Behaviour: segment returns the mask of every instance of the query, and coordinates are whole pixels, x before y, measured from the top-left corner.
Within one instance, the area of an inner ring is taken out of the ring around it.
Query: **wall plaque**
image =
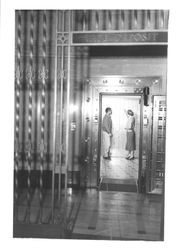
[[[96,43],[101,44],[108,43],[112,44],[127,43],[154,43],[167,43],[168,39],[168,33],[165,31],[150,32],[146,32],[142,31],[144,32],[106,32],[102,32],[88,33],[84,32],[80,33],[73,33],[72,36],[72,44],[98,44]]]

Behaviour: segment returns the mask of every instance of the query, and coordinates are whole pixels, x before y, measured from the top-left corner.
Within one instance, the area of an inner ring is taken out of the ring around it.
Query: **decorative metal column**
[[[53,165],[52,172],[52,223],[54,223],[54,218],[55,212],[54,214],[55,208],[55,179],[56,161],[56,133],[57,127],[56,129],[57,121],[57,91],[58,87],[57,70],[57,59],[58,61],[57,52],[57,33],[58,15],[58,11],[56,11],[56,17],[55,15],[56,25],[56,37],[55,54],[55,69],[54,86],[54,110],[53,127],[53,157],[52,161]]]
[[[57,56],[60,60],[58,72],[58,79],[60,82],[60,86],[59,90],[60,94],[59,115],[59,129],[58,133],[59,137],[59,143],[58,141],[59,146],[58,169],[59,176],[58,179],[58,200],[60,200],[61,192],[61,179],[62,171],[65,175],[65,192],[67,188],[67,178],[68,156],[68,148],[69,142],[68,144],[69,136],[69,110],[70,88],[70,26],[71,12],[63,10],[58,13],[59,14],[61,22],[58,26],[57,41]],[[63,113],[65,107],[67,113]],[[64,130],[66,122],[66,132]],[[64,60],[67,56],[67,61]],[[63,159],[65,154],[65,160]],[[67,22],[65,21],[67,17]],[[65,194],[66,197],[66,191]]]
[[[58,33],[57,36],[57,45],[58,49],[57,50],[57,55],[61,47],[61,58],[59,71],[58,76],[59,81],[60,79],[60,101],[59,116],[60,114],[59,121],[59,161],[58,166],[59,164],[58,175],[58,200],[60,200],[61,192],[61,182],[62,166],[62,162],[63,138],[63,97],[63,86],[66,72],[64,69],[64,47],[66,40],[67,42],[67,37],[65,33],[64,34],[65,24],[64,11],[62,11],[61,13],[60,11],[61,17],[61,29],[62,33]]]
[[[33,53],[34,47],[34,14],[32,10],[30,13],[30,51],[29,64],[29,68],[27,72],[27,77],[28,83],[27,88],[28,86],[28,132],[27,151],[27,219],[26,217],[28,224],[30,221],[30,215],[31,195],[31,172],[32,152],[32,91],[34,75],[33,68],[33,59],[34,51]]]
[[[19,131],[20,111],[20,98],[21,78],[21,33],[21,11],[18,11],[17,22],[17,63],[16,76],[15,95],[15,149],[14,147],[15,153],[14,158],[15,164],[14,183],[15,184],[14,187],[14,212],[15,221],[19,220],[18,219],[18,180],[19,160],[19,144],[20,146],[19,137]]]
[[[45,136],[44,132],[45,128],[45,113],[46,85],[46,79],[48,78],[47,74],[46,63],[46,28],[47,22],[46,11],[43,11],[43,24],[42,43],[42,66],[40,72],[39,77],[41,80],[41,103],[40,122],[40,127],[41,125],[40,132],[40,168],[39,187],[39,192],[40,212],[40,223],[42,223],[42,218],[43,196],[43,175],[44,167],[45,145],[45,141],[44,143]]]
[[[70,128],[69,130],[70,122],[70,112],[69,114],[70,108],[70,58],[71,54],[70,41],[70,25],[71,27],[70,18],[71,18],[70,11],[68,11],[68,42],[67,59],[67,108],[66,125],[66,154],[65,171],[65,196],[66,198],[67,190],[67,175],[69,160],[68,158],[69,154],[69,140]]]

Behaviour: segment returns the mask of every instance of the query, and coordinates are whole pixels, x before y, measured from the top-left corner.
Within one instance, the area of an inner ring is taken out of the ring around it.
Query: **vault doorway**
[[[101,137],[99,146],[100,148],[100,188],[108,190],[111,189],[111,185],[115,190],[116,186],[120,191],[120,188],[130,191],[136,191],[138,187],[137,187],[139,172],[140,163],[139,156],[141,151],[140,149],[141,127],[140,129],[141,119],[141,95],[125,94],[102,94],[100,97],[100,130],[102,130],[102,123],[106,108],[109,107],[112,109],[112,113],[111,117],[112,121],[112,136],[110,139],[111,144],[110,151],[110,160],[103,158],[104,151],[104,147],[103,134],[101,131]],[[129,108],[133,111],[135,120],[135,142],[136,148],[134,151],[134,157],[132,160],[126,159],[127,155],[126,144],[127,138],[126,131],[127,117],[126,112]]]

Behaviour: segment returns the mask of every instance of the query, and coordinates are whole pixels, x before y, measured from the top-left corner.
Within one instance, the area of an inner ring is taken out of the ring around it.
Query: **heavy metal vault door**
[[[149,191],[153,191],[154,190],[159,193],[162,193],[163,191],[165,163],[165,146],[166,126],[166,97],[164,96],[154,96],[153,101],[153,121],[152,142],[152,160],[149,177]]]
[[[99,128],[101,127],[101,120],[99,115],[100,109],[100,95],[109,94],[129,96],[141,96],[141,101],[140,108],[141,106],[140,133],[142,136],[139,141],[142,145],[139,145],[139,164],[138,187],[139,189],[150,193],[153,189],[154,177],[156,173],[156,167],[158,161],[155,155],[156,154],[163,156],[162,152],[160,155],[156,144],[154,142],[154,135],[158,133],[155,132],[155,125],[154,121],[158,121],[160,127],[161,118],[156,117],[155,113],[151,114],[157,109],[153,108],[153,96],[159,92],[161,88],[161,77],[146,77],[116,76],[104,76],[100,77],[93,77],[85,80],[84,82],[82,108],[82,156],[81,179],[81,186],[88,187],[96,187],[99,182],[99,177],[100,155],[99,148],[101,137],[101,132]],[[148,88],[150,89],[148,100],[147,104],[147,97],[144,90]],[[162,106],[163,102],[162,101],[158,104]],[[152,145],[157,147],[152,150],[152,149]],[[159,172],[160,176],[164,175]],[[159,138],[159,144],[161,139]],[[153,160],[151,159],[153,154]],[[153,133],[153,139],[152,136],[152,131]],[[153,115],[154,119],[152,120]]]

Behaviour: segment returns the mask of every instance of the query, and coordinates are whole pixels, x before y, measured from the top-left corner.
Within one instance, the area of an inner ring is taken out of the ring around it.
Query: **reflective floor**
[[[103,156],[101,159],[101,165],[100,176],[103,177],[111,178],[116,179],[137,179],[138,177],[138,168],[139,160],[140,159],[136,158],[133,160],[128,160],[124,158],[126,157],[112,157],[110,161],[103,159]]]
[[[161,207],[159,201],[143,195],[139,195],[135,193],[113,192],[107,192],[103,191],[99,193],[93,191],[89,191],[83,198],[77,218],[73,232],[73,235],[79,237],[80,234],[84,238],[90,237],[93,238],[118,239],[135,239],[156,240],[160,240],[160,217]]]
[[[82,190],[74,190],[70,188],[68,190],[67,199],[64,201],[64,195],[60,203],[60,205],[55,207],[55,225],[47,224],[47,222],[50,217],[50,203],[47,204],[47,200],[50,201],[50,192],[48,192],[43,206],[43,213],[42,224],[34,222],[39,215],[39,210],[37,198],[37,193],[34,192],[33,201],[31,207],[30,216],[31,220],[29,224],[22,222],[25,216],[26,204],[23,200],[19,206],[18,217],[21,221],[14,223],[14,237],[32,237],[83,239],[94,239],[117,240],[161,240],[161,195],[147,195],[135,193],[123,192],[102,191],[98,191],[94,189]]]

